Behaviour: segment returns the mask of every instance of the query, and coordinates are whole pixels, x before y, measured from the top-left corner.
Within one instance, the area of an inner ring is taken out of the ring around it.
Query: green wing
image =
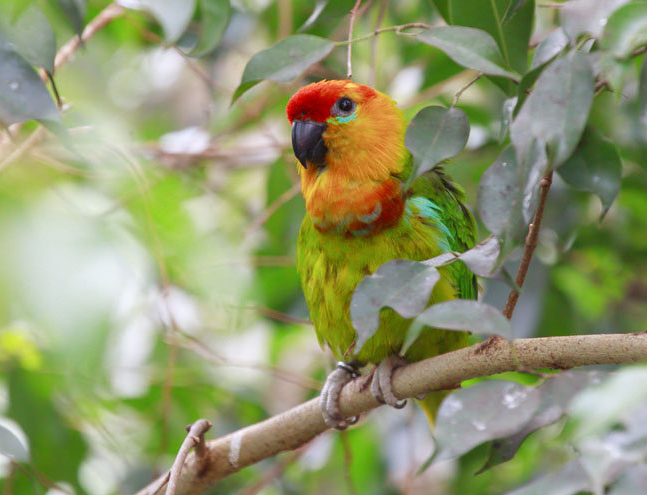
[[[463,189],[451,179],[440,165],[432,170],[418,177],[413,183],[410,194],[412,198],[423,198],[436,205],[436,214],[450,235],[448,238],[451,251],[463,252],[473,247],[476,240],[475,222],[471,213],[464,204],[465,196]],[[450,265],[453,281],[460,298],[477,299],[477,280],[473,273],[461,262],[456,262]]]

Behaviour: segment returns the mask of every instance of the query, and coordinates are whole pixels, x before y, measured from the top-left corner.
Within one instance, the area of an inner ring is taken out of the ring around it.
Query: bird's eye
[[[333,108],[333,113],[337,115],[343,115],[341,116],[350,115],[354,111],[356,107],[356,103],[352,99],[348,97],[342,97],[338,99]]]

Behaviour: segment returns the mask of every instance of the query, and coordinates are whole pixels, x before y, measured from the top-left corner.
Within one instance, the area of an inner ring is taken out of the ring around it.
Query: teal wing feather
[[[415,179],[410,192],[411,200],[424,199],[436,206],[436,213],[439,223],[448,234],[449,250],[463,252],[473,247],[476,240],[475,220],[465,205],[465,194],[462,188],[447,175],[442,167],[439,166]],[[471,299],[477,299],[477,280],[473,273],[461,262],[457,262],[450,265],[454,285],[460,298]]]

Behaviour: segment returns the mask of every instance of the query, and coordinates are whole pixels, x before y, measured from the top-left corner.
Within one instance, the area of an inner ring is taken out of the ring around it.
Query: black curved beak
[[[324,160],[327,150],[322,136],[328,125],[324,123],[309,121],[294,120],[292,126],[292,142],[294,153],[301,164],[307,169],[307,162],[319,167],[325,164]]]

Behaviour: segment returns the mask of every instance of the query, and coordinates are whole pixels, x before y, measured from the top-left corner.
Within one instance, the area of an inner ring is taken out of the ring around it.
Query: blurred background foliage
[[[124,10],[92,36],[54,75],[60,110],[51,83],[44,87],[31,65],[53,72],[53,54],[109,5],[104,0],[3,1],[0,13],[0,182],[0,447],[0,482],[4,494],[131,494],[169,466],[185,434],[184,426],[202,416],[214,422],[209,437],[225,434],[297,405],[318,393],[332,360],[317,345],[295,270],[296,235],[304,212],[284,109],[291,94],[305,82],[346,76],[346,48],[336,48],[291,83],[260,82],[231,104],[247,63],[257,52],[298,31],[337,41],[346,39],[352,1],[252,0],[120,0]],[[213,494],[374,494],[645,493],[646,473],[647,369],[625,366],[600,383],[607,371],[564,379],[566,393],[550,426],[531,434],[512,460],[475,475],[486,461],[491,442],[465,446],[461,456],[436,461],[419,473],[435,446],[421,412],[410,406],[403,412],[381,407],[348,433],[327,432],[300,450],[252,466],[214,486]],[[588,123],[614,143],[622,159],[622,189],[601,222],[601,200],[554,177],[538,248],[512,322],[517,337],[647,330],[647,78],[643,53],[607,61],[607,83],[594,98]],[[575,0],[565,3],[526,0],[461,1],[367,0],[360,5],[354,36],[370,34],[375,28],[417,22],[441,26],[447,22],[491,31],[506,25],[497,41],[513,70],[523,74],[539,43],[560,26],[591,48],[614,9],[631,7],[618,27],[625,43],[645,43],[645,2]],[[456,92],[477,73],[461,66],[438,49],[407,36],[389,32],[353,45],[354,80],[372,85],[394,97],[410,120],[426,104],[450,106]],[[480,177],[503,150],[507,99],[517,88],[504,78],[481,78],[462,94],[459,106],[469,117],[471,129],[467,147],[446,168],[463,186],[475,211]],[[484,300],[501,309],[510,287],[498,280],[484,280]],[[510,373],[502,378],[528,385],[542,379]],[[514,274],[520,257],[517,249],[505,264]],[[588,41],[576,35],[588,29],[595,37]],[[538,476],[536,484],[512,491]],[[489,233],[480,223],[480,239]]]

